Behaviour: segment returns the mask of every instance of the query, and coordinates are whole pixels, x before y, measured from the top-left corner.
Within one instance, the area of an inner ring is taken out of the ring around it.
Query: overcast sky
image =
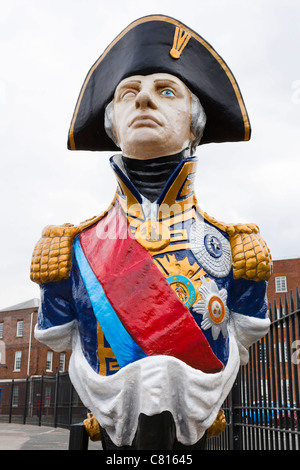
[[[29,280],[31,254],[43,227],[50,224],[77,223],[98,214],[108,206],[115,192],[116,182],[108,162],[109,153],[69,152],[66,145],[69,126],[80,89],[89,69],[107,46],[131,21],[149,14],[166,14],[180,20],[203,36],[225,60],[235,76],[242,92],[252,125],[252,137],[250,142],[226,144],[210,144],[199,148],[197,152],[199,159],[196,189],[199,205],[212,216],[227,223],[256,222],[275,259],[300,256],[299,188],[300,174],[300,62],[300,0],[179,0],[0,0],[0,84],[1,220],[0,309],[39,296],[39,287]]]

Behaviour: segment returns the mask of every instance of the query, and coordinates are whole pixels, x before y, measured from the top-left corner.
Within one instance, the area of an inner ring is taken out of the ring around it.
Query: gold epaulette
[[[70,275],[72,260],[72,250],[74,237],[79,233],[101,219],[105,213],[98,217],[94,217],[76,226],[69,224],[64,224],[60,226],[51,225],[44,228],[41,238],[36,245],[32,256],[30,277],[35,283],[40,284],[67,279]]]
[[[273,266],[270,251],[265,241],[261,238],[258,226],[254,224],[244,224],[230,225],[217,221],[206,213],[204,215],[206,220],[229,235],[229,241],[231,248],[233,272],[234,279],[239,279],[243,278],[249,280],[259,281],[263,280],[267,281],[271,277]]]

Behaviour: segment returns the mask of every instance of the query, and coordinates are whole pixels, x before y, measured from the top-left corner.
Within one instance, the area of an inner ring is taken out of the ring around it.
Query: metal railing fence
[[[68,428],[73,424],[83,421],[87,415],[87,409],[82,403],[76,391],[70,381],[68,372],[58,372],[54,375],[45,375],[29,377],[23,380],[13,380],[9,382],[1,384],[2,389],[0,409],[0,422],[18,423]]]
[[[233,389],[223,406],[227,420],[226,430],[219,438],[215,438],[208,441],[208,447],[212,449],[247,450],[300,450],[300,399],[299,395],[300,383],[300,299],[298,288],[295,295],[291,292],[289,297],[285,294],[284,299],[279,301],[279,306],[275,303],[269,306],[269,314],[271,322],[269,333],[249,349],[249,361],[247,365],[242,367]]]

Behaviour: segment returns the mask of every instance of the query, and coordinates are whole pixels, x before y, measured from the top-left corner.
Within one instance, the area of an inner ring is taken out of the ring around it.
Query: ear
[[[107,134],[114,143],[116,145],[120,148],[119,142],[119,138],[117,137],[116,128],[114,122],[114,100],[113,100],[106,106],[105,110],[104,123],[105,130]]]

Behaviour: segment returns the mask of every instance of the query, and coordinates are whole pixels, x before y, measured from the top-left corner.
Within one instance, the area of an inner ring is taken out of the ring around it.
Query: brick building
[[[68,369],[70,351],[65,351],[61,353],[54,352],[51,349],[37,341],[34,337],[34,328],[37,322],[38,309],[39,303],[39,299],[33,299],[26,302],[7,308],[0,310],[0,381],[5,381],[13,379],[23,379],[29,376],[40,376],[43,371],[46,376],[55,373],[57,368],[62,372]]]
[[[43,418],[43,423],[56,422],[69,423],[70,409],[75,406],[72,398],[70,394],[70,384],[67,372],[71,351],[55,352],[35,339],[34,334],[34,328],[37,322],[39,303],[39,299],[32,299],[20,304],[0,310],[0,419],[25,423],[36,424]],[[59,408],[54,408],[57,396],[60,404]],[[76,406],[81,405],[77,398]]]
[[[295,296],[297,288],[300,288],[300,258],[293,258],[289,259],[275,260],[273,262],[273,274],[269,280],[267,293],[268,295],[268,300],[273,309],[274,301],[276,301],[277,308],[279,305],[279,298],[281,298],[282,302],[286,293],[289,299],[290,291]]]

